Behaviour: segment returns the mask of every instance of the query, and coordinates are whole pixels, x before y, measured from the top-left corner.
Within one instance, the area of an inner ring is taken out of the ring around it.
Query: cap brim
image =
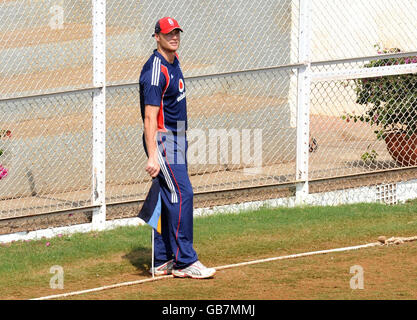
[[[160,33],[167,34],[174,30],[178,29],[179,30],[182,32],[183,32],[182,28],[178,27],[175,27],[173,28],[168,31],[164,32],[161,30]],[[151,35],[153,36],[151,37],[155,37],[155,33]]]
[[[161,33],[166,34],[171,32],[172,31],[177,29],[181,31],[182,32],[183,32],[182,28],[178,27],[173,27],[172,29],[164,30],[165,31],[164,33],[161,29]]]

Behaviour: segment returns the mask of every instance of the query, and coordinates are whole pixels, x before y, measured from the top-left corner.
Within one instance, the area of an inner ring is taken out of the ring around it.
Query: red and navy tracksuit
[[[177,56],[172,64],[166,61],[164,57],[156,50],[144,65],[139,79],[141,114],[144,120],[145,105],[151,105],[159,108],[158,119],[158,130],[156,139],[159,162],[161,169],[157,177],[160,187],[161,223],[161,234],[155,232],[155,266],[157,267],[169,260],[174,259],[176,268],[181,269],[187,267],[199,259],[193,247],[193,190],[189,179],[186,154],[188,145],[186,140],[187,116],[184,79]],[[143,138],[144,147],[147,154],[145,139]]]

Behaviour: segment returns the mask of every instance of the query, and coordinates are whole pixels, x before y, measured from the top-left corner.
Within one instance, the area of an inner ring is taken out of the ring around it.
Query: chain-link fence
[[[123,1],[107,0],[107,7],[107,84],[115,84],[137,81],[142,66],[152,53],[152,49],[156,48],[155,39],[151,37],[156,22],[160,17],[171,16],[178,20],[184,31],[179,52],[183,72],[186,77],[252,69],[296,63],[298,55],[298,0],[271,1],[265,0],[254,2],[237,0],[185,1],[168,2],[159,0],[147,0],[143,1],[127,0]]]
[[[417,10],[417,3],[412,0],[358,0],[346,1],[312,0],[311,4],[312,8],[312,35],[311,39],[312,61],[324,61],[348,58],[354,58],[366,56],[374,56],[377,52],[376,45],[386,48],[398,47],[405,51],[416,51],[417,21],[415,17]]]
[[[62,94],[51,94],[43,96],[19,98],[0,101],[1,127],[6,134],[2,136],[0,147],[3,153],[0,157],[2,166],[7,169],[7,176],[0,180],[0,196],[1,207],[0,214],[2,218],[33,214],[62,209],[76,207],[89,204],[91,193],[91,154],[92,144],[91,129],[92,125],[91,106],[91,91]]]
[[[213,191],[220,189],[229,189],[262,185],[294,180],[295,170],[295,146],[296,136],[294,115],[291,113],[295,106],[289,97],[290,84],[294,71],[288,68],[280,68],[272,70],[262,70],[219,76],[205,76],[189,78],[187,84],[187,95],[189,127],[187,138],[189,143],[188,162],[192,183],[196,192]],[[142,123],[138,109],[138,92],[137,85],[109,87],[107,91],[107,112],[106,116],[107,126],[107,196],[110,202],[135,199],[147,192],[150,178],[143,169],[146,164],[146,157],[143,151],[142,140]]]
[[[373,192],[377,200],[381,200],[380,188],[389,190],[392,196],[382,201],[396,203],[392,195],[399,193],[397,184],[406,181],[415,181],[417,160],[417,140],[415,136],[417,116],[417,75],[417,58],[416,54],[402,53],[397,48],[380,50],[379,55],[371,59],[363,59],[359,62],[338,64],[317,67],[318,76],[311,89],[310,122],[310,133],[315,139],[320,148],[310,155],[310,180],[334,180],[333,188],[345,189],[359,187],[375,187],[371,193],[365,193],[370,201],[376,200],[372,196]],[[329,191],[329,183],[314,187],[315,192]],[[333,70],[340,70],[336,74]]]
[[[138,80],[142,66],[155,48],[155,40],[151,37],[156,20],[164,16],[174,16],[184,29],[179,55],[186,82],[189,129],[187,133],[189,144],[188,156],[190,177],[196,196],[196,207],[211,207],[217,205],[284,197],[309,202],[309,198],[298,193],[300,187],[309,185],[309,196],[340,191],[341,202],[372,200],[391,196],[413,183],[416,178],[417,157],[413,152],[417,149],[413,131],[417,122],[416,74],[417,70],[417,4],[412,0],[366,0],[343,1],[317,0],[248,1],[244,0],[178,1],[170,3],[159,1],[77,1],[73,0],[39,1],[13,0],[0,2],[0,198],[0,220],[4,222],[23,217],[65,212],[67,219],[73,210],[90,210],[107,204],[107,219],[135,215],[149,188],[150,180],[144,169],[146,159],[142,144],[143,125],[140,116]],[[105,121],[105,203],[95,203],[97,172],[94,160],[98,153],[94,121]],[[96,84],[93,66],[96,31],[106,34],[105,85]],[[105,119],[94,120],[94,91],[106,89]],[[94,3],[105,3],[106,29],[93,29]],[[92,221],[90,214],[71,221],[49,223],[54,226]],[[364,187],[376,189],[346,198],[348,191]],[[0,223],[0,233],[28,230],[27,225],[3,230]],[[391,131],[405,130],[408,145]]]
[[[90,87],[92,82],[92,18],[90,1],[62,0],[21,0],[17,1],[1,1],[0,6],[0,76],[0,99],[11,97],[61,91]]]

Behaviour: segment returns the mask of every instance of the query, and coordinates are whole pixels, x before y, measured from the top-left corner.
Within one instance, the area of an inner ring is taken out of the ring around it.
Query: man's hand
[[[145,169],[148,174],[153,178],[155,178],[158,174],[160,170],[160,166],[157,160],[153,157],[148,159],[146,169]]]

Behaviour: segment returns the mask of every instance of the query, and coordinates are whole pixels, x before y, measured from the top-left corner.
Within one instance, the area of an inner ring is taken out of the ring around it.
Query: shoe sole
[[[172,272],[172,274],[174,277],[183,278],[202,279],[205,279],[213,277],[216,272],[215,269],[211,274],[203,276],[191,275],[184,273],[178,273]]]
[[[170,275],[172,272],[172,268],[170,268],[164,269],[168,264],[169,266],[170,261],[169,261],[164,264],[158,267],[154,268],[153,268],[155,271],[154,270],[154,275],[162,276],[165,275]],[[150,274],[152,275],[152,267],[149,271],[149,275]],[[162,269],[164,270],[157,270],[161,268],[163,268]]]
[[[154,275],[161,276],[165,275],[169,275],[173,274],[169,271],[157,271],[159,272],[154,272]],[[150,271],[149,272],[152,276],[152,271]]]

